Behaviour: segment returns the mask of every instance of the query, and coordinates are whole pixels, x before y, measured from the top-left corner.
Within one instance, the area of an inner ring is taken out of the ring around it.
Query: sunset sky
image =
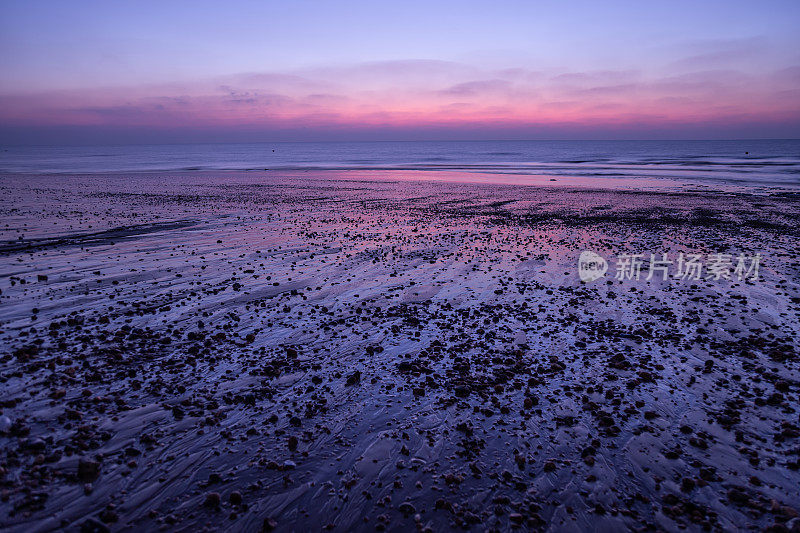
[[[125,2],[5,1],[0,6],[0,142],[11,144],[35,143],[150,142],[325,140],[691,138],[800,138],[800,1],[720,1],[423,1]]]

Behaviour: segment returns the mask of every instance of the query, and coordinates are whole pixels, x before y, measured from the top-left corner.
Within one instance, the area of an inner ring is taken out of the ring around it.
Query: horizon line
[[[0,143],[0,147],[71,147],[94,146],[162,146],[203,145],[282,144],[368,144],[391,143],[470,143],[493,142],[638,142],[737,142],[750,141],[754,142],[777,141],[800,141],[800,137],[742,137],[738,138],[621,138],[595,139],[587,138],[561,139],[557,138],[547,139],[491,139],[420,139],[388,140],[384,139],[376,140],[307,140],[291,141],[287,140],[275,141],[216,141],[154,142],[150,143],[140,142],[120,143],[122,142],[101,143]]]

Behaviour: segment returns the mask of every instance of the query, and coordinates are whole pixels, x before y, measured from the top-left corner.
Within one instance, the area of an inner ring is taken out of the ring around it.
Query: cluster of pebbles
[[[509,530],[800,530],[800,265],[798,259],[800,196],[791,193],[753,194],[684,190],[645,192],[419,182],[376,173],[367,177],[338,173],[197,175],[2,177],[0,187],[0,524],[11,531],[164,529],[197,530]],[[759,280],[615,279],[613,268],[600,281],[581,283],[576,258],[587,249],[609,258],[627,253],[762,254]]]

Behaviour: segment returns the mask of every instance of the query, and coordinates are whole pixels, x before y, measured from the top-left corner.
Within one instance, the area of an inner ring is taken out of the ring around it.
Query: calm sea
[[[748,185],[767,187],[800,187],[800,140],[738,140],[734,141],[505,141],[286,143],[95,146],[0,146],[0,173],[90,173],[142,171],[209,170],[367,169],[430,170],[477,172],[482,174],[572,176],[601,180],[605,178],[661,178],[683,180],[694,183]]]

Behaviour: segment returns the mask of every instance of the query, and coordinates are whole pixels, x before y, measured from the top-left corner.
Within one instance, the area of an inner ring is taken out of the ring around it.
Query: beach
[[[167,529],[174,530],[444,530],[751,530],[800,528],[800,267],[798,263],[800,192],[782,189],[750,191],[692,185],[641,187],[547,176],[526,185],[426,176],[408,170],[303,170],[289,171],[202,171],[0,176],[0,390],[0,523],[10,531]],[[649,276],[650,257],[731,256],[729,275],[692,278]],[[578,258],[587,249],[608,260],[609,269],[599,280],[581,281]],[[621,256],[642,255],[642,275],[616,276]],[[733,272],[738,257],[761,258],[757,275]]]

